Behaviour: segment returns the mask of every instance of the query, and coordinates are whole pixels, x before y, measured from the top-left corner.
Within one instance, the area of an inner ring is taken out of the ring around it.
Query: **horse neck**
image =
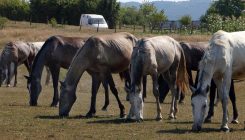
[[[33,63],[32,68],[31,76],[36,78],[37,79],[41,79],[42,74],[45,63],[47,58],[46,57],[45,58],[46,54],[44,49],[41,53],[40,51],[40,54],[35,57],[37,58],[35,58]]]
[[[214,73],[215,65],[214,63],[208,63],[206,62],[205,66],[202,67],[199,71],[198,83],[197,88],[200,88],[210,86],[212,78]]]
[[[68,85],[68,86],[75,87],[76,87],[81,77],[84,72],[88,67],[90,62],[90,60],[87,56],[86,58],[86,49],[85,51],[81,51],[81,49],[84,49],[82,48],[80,49],[79,49],[77,53],[74,57],[73,61],[72,61],[65,78],[64,83]]]

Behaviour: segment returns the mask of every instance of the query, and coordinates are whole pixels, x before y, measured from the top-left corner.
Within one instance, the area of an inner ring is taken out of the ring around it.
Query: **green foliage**
[[[29,4],[27,1],[23,0],[1,0],[0,3],[0,16],[6,17],[12,20],[28,20],[29,18],[30,9]]]
[[[57,25],[57,22],[55,18],[51,18],[49,22],[50,23],[52,27],[57,27],[58,23]]]
[[[0,29],[3,29],[5,26],[8,20],[6,17],[0,17]]]
[[[191,25],[192,19],[190,15],[184,15],[186,16],[182,16],[179,21],[180,21],[181,24],[185,26]]]
[[[229,31],[235,31],[244,30],[245,19],[243,15],[242,14],[242,10],[245,8],[243,2],[242,4],[241,0],[220,0],[213,2],[213,3],[207,11],[205,15],[200,18],[201,21],[203,26],[208,28],[209,31],[214,32],[215,32],[222,29],[222,30]]]
[[[143,21],[142,20],[142,14],[141,16],[137,8],[136,10],[136,7],[128,7],[126,8],[122,8],[120,9],[119,20],[122,24],[133,25],[142,25]]]
[[[119,15],[120,5],[117,1],[118,0],[100,0],[98,4],[98,5],[97,9],[98,13],[102,14],[107,21],[109,29],[110,28],[115,28],[116,24],[119,19]]]
[[[207,16],[206,21],[206,25],[209,31],[214,32],[218,31],[218,30],[222,29],[222,17],[218,14],[209,14],[211,15]]]
[[[167,17],[164,13],[164,11],[156,12],[156,11],[153,13],[152,14],[149,18],[151,22],[152,28],[152,30],[156,28],[157,27],[161,28],[160,27],[161,23],[165,22],[167,19]]]
[[[215,8],[219,14],[225,17],[229,17],[231,18],[233,16],[237,17],[241,16],[241,13],[244,8],[244,4],[240,1],[242,0],[220,0],[214,3]]]

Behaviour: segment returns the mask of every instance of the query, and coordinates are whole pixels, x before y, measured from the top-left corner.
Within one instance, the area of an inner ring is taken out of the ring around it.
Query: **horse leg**
[[[231,83],[231,70],[229,70],[224,73],[224,77],[223,80],[217,80],[217,82],[215,81],[218,91],[218,93],[221,99],[223,112],[223,117],[222,121],[221,130],[227,132],[229,131],[228,122],[228,99],[229,93],[228,93],[230,89]],[[222,82],[219,82],[220,81]]]
[[[11,77],[11,65],[9,63],[7,66],[7,77],[6,81],[7,87],[10,87]]]
[[[92,91],[91,102],[90,109],[88,113],[86,115],[87,118],[91,118],[95,116],[96,110],[96,106],[95,108],[96,104],[96,98],[99,87],[101,83],[101,79],[100,81],[99,78],[97,76],[93,75],[92,76]]]
[[[159,90],[159,99],[160,103],[163,103],[169,91],[169,87],[167,82],[164,80],[162,75],[161,74],[158,78]]]
[[[157,115],[156,120],[160,120],[158,121],[162,120],[161,108],[159,100],[159,92],[158,87],[159,89],[158,81],[158,77],[157,73],[156,73],[152,75],[153,87],[153,93],[155,97],[156,101],[157,109]]]
[[[145,76],[147,75],[143,76],[143,102],[145,98],[147,98],[146,92],[147,80],[147,76]]]
[[[58,103],[59,99],[58,88],[58,84],[60,69],[60,67],[56,65],[52,66],[51,65],[50,69],[53,81],[53,85],[54,93],[53,100],[51,104],[51,107],[56,107]]]
[[[120,109],[120,118],[124,118],[126,114],[125,113],[125,108],[123,104],[121,102],[119,98],[117,89],[116,89],[114,81],[112,75],[110,75],[112,74],[108,75],[108,79],[107,77],[109,85],[111,90],[117,101]]]
[[[45,85],[47,86],[49,84],[50,80],[50,71],[48,67],[46,66],[45,65],[46,73],[46,78]]]
[[[198,83],[199,71],[198,69],[196,76],[194,86],[196,88]]]
[[[102,108],[103,111],[106,111],[109,104],[109,94],[108,87],[108,83],[106,80],[102,82],[103,88],[104,86],[105,94],[105,102],[103,107]]]
[[[229,96],[232,103],[233,109],[233,121],[232,119],[231,123],[238,124],[239,123],[238,118],[238,113],[236,103],[236,99],[234,87],[234,83],[232,79],[231,84],[230,91],[229,92]]]
[[[210,123],[211,122],[211,118],[214,114],[214,103],[216,92],[216,86],[213,80],[211,81],[210,92],[210,96],[209,109],[207,117],[206,117],[204,122],[206,123]]]
[[[16,63],[14,63],[14,72],[15,78],[14,83],[14,87],[16,87],[17,83],[17,68],[18,64]]]
[[[28,70],[29,76],[31,72],[31,66],[30,66],[28,61],[26,61],[28,60],[24,61],[24,64],[26,68]]]

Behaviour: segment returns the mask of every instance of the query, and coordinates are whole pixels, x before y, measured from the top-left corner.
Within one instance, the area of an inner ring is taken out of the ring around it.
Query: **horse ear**
[[[192,86],[190,86],[190,89],[193,94],[196,92],[196,88]]]

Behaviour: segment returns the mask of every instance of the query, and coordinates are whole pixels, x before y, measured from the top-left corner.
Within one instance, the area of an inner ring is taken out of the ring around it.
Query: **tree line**
[[[20,21],[20,20],[24,20],[36,22],[47,23],[50,19],[55,18],[59,24],[63,24],[78,25],[81,14],[89,13],[100,14],[104,16],[108,24],[109,28],[114,28],[117,18],[119,13],[120,7],[119,3],[115,0],[0,0],[0,16],[7,17],[8,19]]]
[[[160,29],[163,23],[169,19],[165,14],[163,9],[161,10],[156,8],[153,3],[151,3],[145,0],[139,8],[133,7],[120,7],[120,3],[115,0],[0,0],[0,16],[6,17],[11,20],[18,20],[16,21],[24,20],[28,21],[46,23],[54,20],[58,22],[56,23],[63,24],[78,25],[81,14],[100,14],[104,16],[108,24],[109,28],[114,28],[119,24],[119,28],[123,25],[143,26],[143,31],[145,31],[147,27],[151,31],[156,29]],[[234,31],[238,30],[245,29],[245,17],[243,13],[244,7],[244,3],[240,0],[217,0],[212,3],[210,7],[204,15],[200,17],[201,22],[203,27],[207,28],[208,31],[214,32],[220,29],[223,29],[229,31]],[[178,20],[184,27],[190,27],[192,20],[190,15],[185,15]]]

